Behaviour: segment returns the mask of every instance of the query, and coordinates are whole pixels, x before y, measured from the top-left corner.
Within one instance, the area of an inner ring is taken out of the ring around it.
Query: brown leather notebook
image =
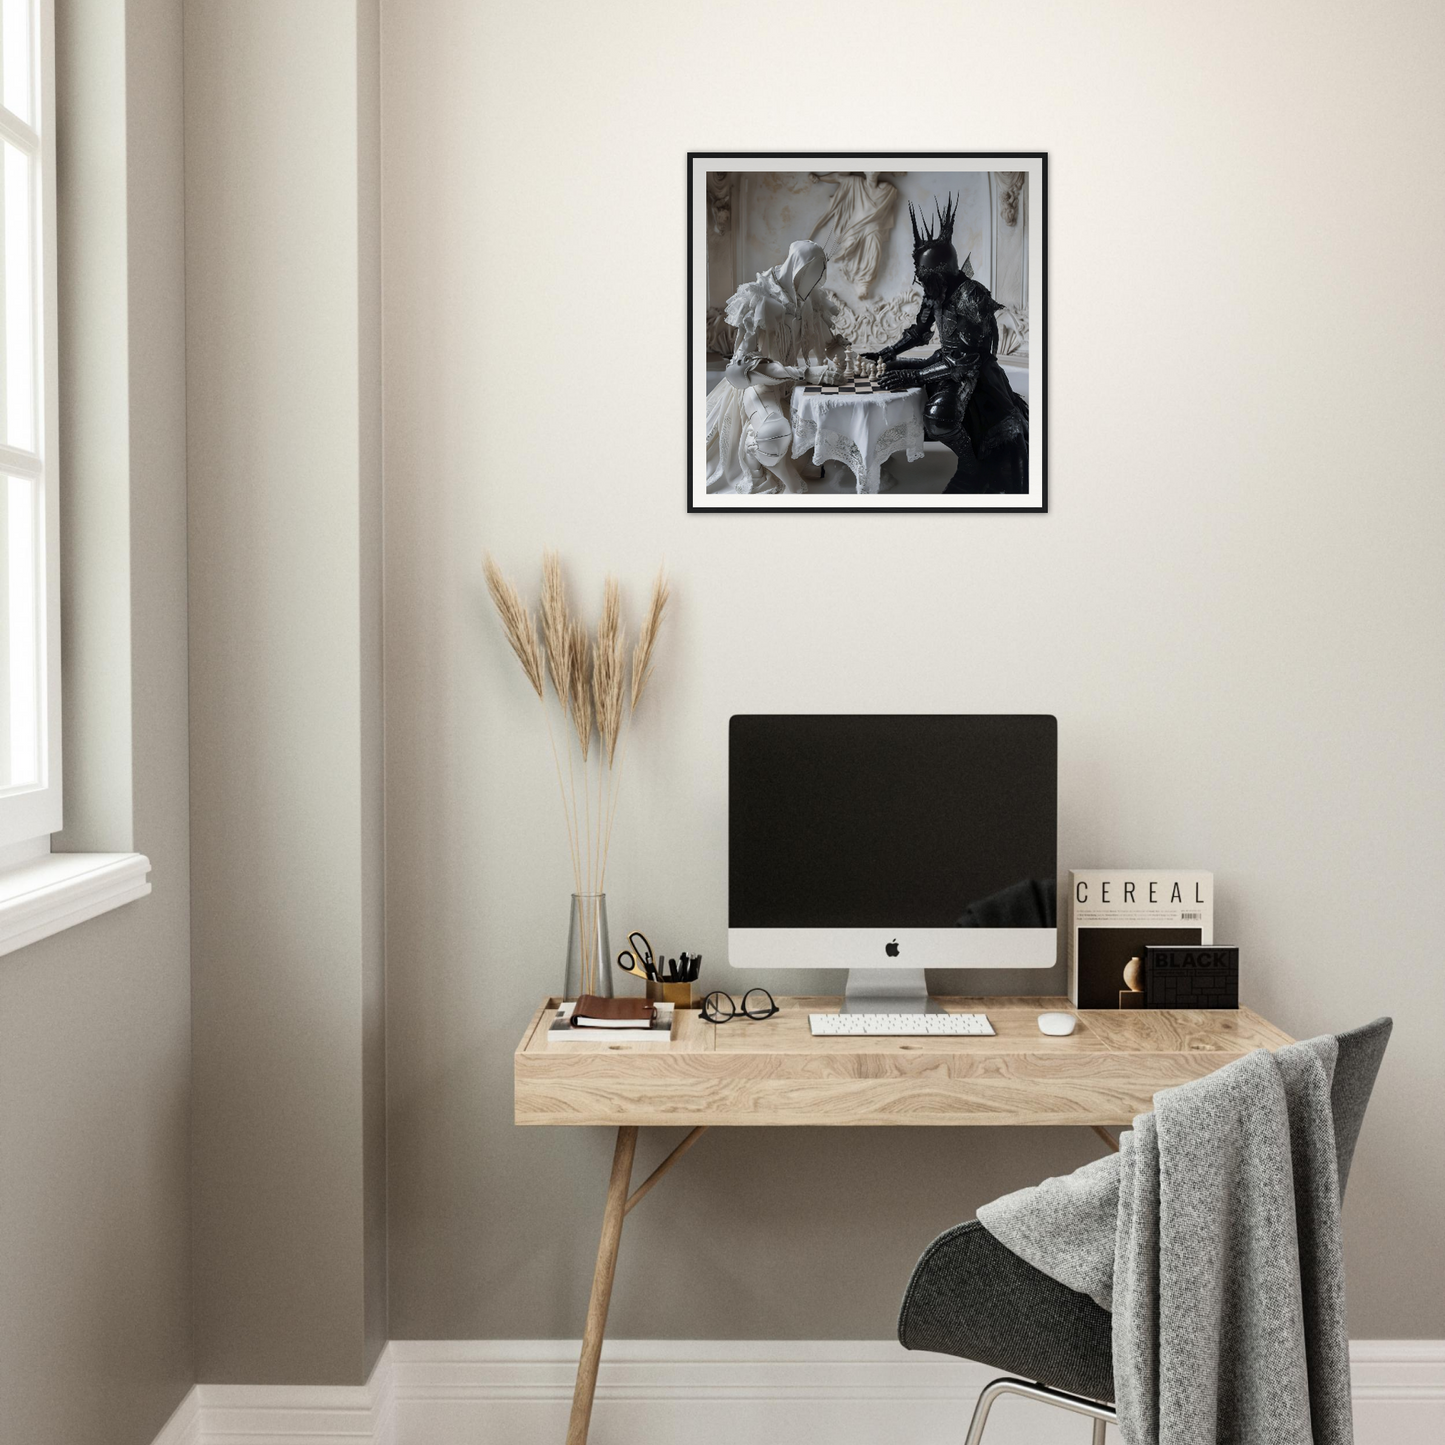
[[[613,1028],[628,1028],[651,1024],[657,1015],[654,1002],[644,998],[604,998],[584,993],[577,1001],[571,1019],[572,1027]]]

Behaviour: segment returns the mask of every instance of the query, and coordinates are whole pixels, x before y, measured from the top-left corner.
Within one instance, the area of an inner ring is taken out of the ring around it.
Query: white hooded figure
[[[808,486],[791,459],[790,397],[794,384],[801,380],[816,381],[831,373],[827,353],[837,345],[831,323],[840,303],[821,283],[828,264],[823,247],[812,241],[794,241],[785,261],[740,286],[726,305],[726,321],[737,330],[737,343],[724,377],[709,394],[706,401],[707,489],[709,493],[805,492]]]

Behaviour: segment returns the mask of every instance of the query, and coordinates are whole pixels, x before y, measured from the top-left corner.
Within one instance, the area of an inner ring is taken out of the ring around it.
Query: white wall
[[[1445,854],[1442,350],[1442,10],[1411,0],[1372,5],[1117,3],[798,3],[745,12],[726,5],[496,6],[424,0],[387,5],[383,33],[391,1332],[394,1339],[574,1335],[581,1320],[610,1145],[598,1132],[518,1130],[511,1123],[511,1051],[529,1010],[560,983],[569,887],[565,841],[535,707],[485,605],[482,549],[524,577],[554,544],[589,600],[614,567],[634,607],[657,560],[667,559],[677,598],[622,805],[609,884],[613,923],[704,954],[708,983],[724,984],[726,718],[744,710],[1041,710],[1061,722],[1061,866],[1160,864],[1216,871],[1219,937],[1244,948],[1244,999],[1300,1036],[1392,1012],[1399,1026],[1358,1154],[1347,1213],[1353,1333],[1363,1337],[1445,1336],[1445,1256],[1440,1239],[1445,982],[1436,939]],[[684,510],[684,151],[826,148],[1047,149],[1050,155],[1050,513],[1046,516],[688,516]],[[616,1336],[886,1337],[908,1267],[931,1235],[997,1193],[1083,1162],[1096,1146],[1074,1132],[768,1132],[709,1137],[629,1227],[611,1322]],[[701,1281],[694,1262],[701,1245],[726,1262]]]

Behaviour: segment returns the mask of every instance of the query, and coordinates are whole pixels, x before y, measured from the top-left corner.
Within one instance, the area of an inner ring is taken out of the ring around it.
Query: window
[[[51,835],[61,828],[59,568],[56,359],[57,332],[53,0],[0,0],[0,956],[149,894],[149,860],[138,853],[51,853]]]
[[[61,827],[58,528],[56,478],[54,169],[51,6],[48,0],[0,0],[0,849],[47,852],[49,835]]]

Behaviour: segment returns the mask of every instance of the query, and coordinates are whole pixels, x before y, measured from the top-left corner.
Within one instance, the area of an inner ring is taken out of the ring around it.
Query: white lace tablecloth
[[[855,474],[858,494],[877,494],[880,490],[880,470],[884,461],[895,452],[906,451],[909,460],[918,460],[924,455],[923,389],[865,394],[826,394],[795,386],[791,402],[792,452],[798,458],[811,450],[813,463],[821,467],[828,459],[842,462]]]

